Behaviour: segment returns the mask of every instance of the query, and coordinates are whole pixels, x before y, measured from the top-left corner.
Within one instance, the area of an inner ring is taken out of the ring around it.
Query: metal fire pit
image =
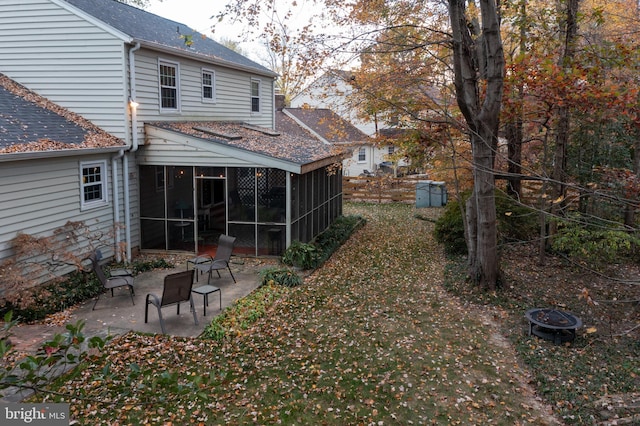
[[[556,344],[573,341],[575,338],[577,328],[581,327],[582,323],[580,319],[571,313],[554,309],[542,308],[534,308],[526,312],[525,316],[529,322],[529,335],[535,335],[541,338],[552,341]]]

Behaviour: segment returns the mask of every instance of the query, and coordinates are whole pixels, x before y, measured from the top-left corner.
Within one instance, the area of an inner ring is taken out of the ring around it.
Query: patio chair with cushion
[[[92,264],[92,268],[98,279],[106,290],[110,290],[113,298],[115,288],[126,287],[129,291],[132,302],[135,306],[134,297],[135,294],[133,285],[134,283],[134,279],[132,274],[125,270],[118,270],[118,275],[116,276],[106,277],[99,262],[102,258],[102,254],[100,250],[96,250],[89,258]],[[100,298],[99,294],[91,310],[94,310]]]
[[[161,327],[163,334],[166,334],[164,322],[162,314],[162,307],[177,305],[177,315],[180,315],[180,303],[189,301],[190,309],[193,314],[195,324],[198,325],[198,321],[192,298],[192,290],[194,270],[189,270],[167,275],[164,279],[164,286],[161,298],[154,294],[147,294],[145,308],[145,323],[148,323],[148,308],[150,303],[157,308]]]
[[[195,264],[194,267],[197,271],[208,273],[208,283],[209,285],[213,270],[217,272],[219,279],[221,277],[219,270],[224,269],[228,270],[235,284],[236,280],[229,266],[230,258],[235,244],[236,238],[224,234],[219,236],[218,244],[215,255],[210,262]]]

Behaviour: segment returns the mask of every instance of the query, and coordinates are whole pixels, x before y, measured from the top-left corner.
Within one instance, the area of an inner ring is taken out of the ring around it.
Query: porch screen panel
[[[241,251],[245,254],[254,255],[256,254],[256,224],[249,224],[229,223],[229,235],[236,237],[234,253]]]
[[[165,166],[140,166],[140,215],[143,217],[156,218],[160,218],[164,219],[165,207]]]
[[[256,168],[228,168],[227,186],[228,194],[227,198],[229,206],[228,211],[229,217],[229,221],[244,222],[255,222],[256,196]]]
[[[286,171],[276,169],[258,168],[256,174],[257,197],[258,209],[258,222],[263,223],[284,223],[286,219]]]
[[[141,248],[145,249],[166,250],[166,222],[163,220],[141,219]]]

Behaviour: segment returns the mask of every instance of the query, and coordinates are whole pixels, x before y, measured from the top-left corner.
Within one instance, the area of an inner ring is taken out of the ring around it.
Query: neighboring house
[[[343,157],[317,139],[294,137],[275,131],[274,92],[276,73],[178,23],[113,0],[22,0],[18,2],[0,2],[0,72],[50,100],[82,116],[126,143],[121,158],[107,153],[96,159],[107,163],[117,194],[105,201],[114,212],[110,220],[122,219],[123,229],[118,238],[127,245],[127,258],[137,249],[202,251],[215,243],[220,232],[237,237],[236,248],[252,255],[279,254],[294,240],[309,241],[342,213],[342,181],[329,171]],[[35,223],[30,227],[15,226],[3,236],[8,239],[17,232],[47,232]]]
[[[370,147],[370,138],[350,123],[329,109],[317,108],[291,108],[277,107],[277,111],[281,111],[283,119],[276,121],[276,128],[287,132],[294,131],[292,125],[305,130],[325,143],[350,153],[350,157],[344,159],[342,163],[342,174],[346,176],[357,176],[368,171],[375,170],[376,166],[372,158],[361,154]],[[284,97],[276,95],[276,105],[280,100],[284,104]],[[290,119],[284,121],[284,116]]]
[[[20,232],[51,234],[69,221],[90,223],[96,232],[111,234],[118,219],[117,214],[121,188],[114,179],[118,174],[118,158],[122,156],[125,148],[123,141],[101,130],[87,120],[51,102],[0,74],[0,224],[0,260],[12,256],[11,240]]]
[[[354,176],[366,169],[371,172],[382,171],[388,172],[387,167],[392,155],[397,152],[397,147],[392,144],[381,145],[374,141],[384,129],[379,128],[379,124],[376,120],[367,121],[358,117],[357,112],[349,98],[353,93],[352,76],[350,72],[342,70],[329,70],[311,83],[291,100],[291,108],[314,109],[330,109],[362,132],[370,137],[368,143],[361,144],[353,154],[353,160],[345,170],[348,172],[347,176]],[[402,160],[399,165],[407,165]]]

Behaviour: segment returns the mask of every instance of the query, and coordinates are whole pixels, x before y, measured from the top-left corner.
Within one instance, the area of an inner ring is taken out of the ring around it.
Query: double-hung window
[[[159,65],[160,100],[160,109],[166,111],[178,111],[180,107],[179,96],[179,69],[178,64],[160,60]]]
[[[81,192],[81,209],[87,209],[103,205],[107,203],[107,183],[106,179],[107,171],[107,164],[105,160],[93,162],[83,162],[80,164]]]
[[[210,103],[215,102],[215,71],[207,69],[202,69],[202,98],[203,102]]]
[[[360,147],[358,153],[358,162],[365,162],[366,160],[366,148],[364,147]]]
[[[260,113],[260,103],[261,98],[260,97],[261,81],[258,79],[251,79],[251,113]]]

